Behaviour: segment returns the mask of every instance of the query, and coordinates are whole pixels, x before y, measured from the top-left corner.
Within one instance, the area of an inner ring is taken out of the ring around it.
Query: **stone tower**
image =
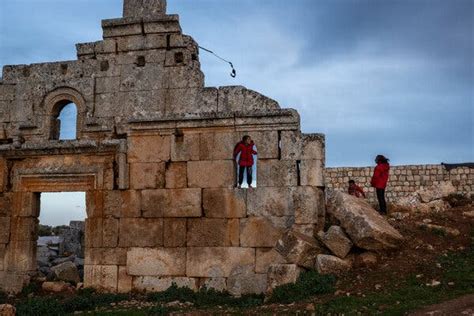
[[[197,43],[182,32],[178,16],[166,14],[166,2],[162,0],[124,0],[124,17],[102,21],[103,39],[96,42],[77,44],[77,60],[25,65],[4,66],[0,85],[0,288],[9,291],[20,291],[36,268],[36,244],[40,194],[44,192],[85,191],[87,200],[85,267],[85,286],[112,292],[139,290],[155,291],[165,289],[174,283],[196,289],[204,285],[237,294],[265,292],[269,264],[286,262],[273,248],[284,230],[291,228],[310,236],[322,226],[325,214],[323,190],[324,136],[319,134],[301,134],[299,114],[294,109],[282,109],[275,100],[241,86],[205,87]],[[257,188],[250,190],[235,188],[236,171],[233,156],[234,145],[246,134],[251,135],[258,147]],[[60,125],[57,118],[64,106],[73,102],[77,108],[77,140],[58,141]]]

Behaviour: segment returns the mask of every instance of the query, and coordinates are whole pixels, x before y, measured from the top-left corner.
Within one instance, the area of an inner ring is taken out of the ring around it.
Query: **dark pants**
[[[247,167],[243,166],[239,166],[239,180],[238,184],[241,185],[242,185],[244,176],[244,171],[246,171],[246,172],[247,183],[250,187],[252,183],[252,172],[253,174],[252,166]]]
[[[381,214],[387,214],[387,208],[385,198],[385,189],[376,189],[376,193],[379,204]]]

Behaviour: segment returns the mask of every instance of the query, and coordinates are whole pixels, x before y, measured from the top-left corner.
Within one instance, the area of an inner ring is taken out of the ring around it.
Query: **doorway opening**
[[[73,285],[83,282],[84,274],[85,224],[85,220],[87,216],[86,209],[86,196],[85,192],[55,192],[53,193],[40,193],[38,197],[39,199],[39,221],[37,245],[36,260],[39,277],[44,277],[49,281],[62,281],[70,283]]]

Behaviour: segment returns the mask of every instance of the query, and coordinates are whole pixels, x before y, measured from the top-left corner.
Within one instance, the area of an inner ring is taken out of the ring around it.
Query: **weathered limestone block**
[[[255,91],[248,89],[244,89],[244,100],[243,111],[267,110],[275,110],[280,108],[278,103],[274,100],[267,97]]]
[[[166,90],[162,89],[157,90],[139,91],[134,91],[120,92],[115,94],[117,98],[122,106],[125,116],[135,118],[146,118],[151,115],[155,116],[160,115],[164,115],[166,109],[165,99],[166,101]]]
[[[116,247],[114,248],[86,248],[85,251],[86,255],[85,256],[85,260],[84,265],[126,265],[126,260],[127,248],[120,248]]]
[[[315,239],[305,235],[299,233],[292,230],[287,230],[283,235],[278,241],[274,249],[281,254],[289,263],[293,263],[299,266],[311,269],[314,267],[317,255],[322,252],[318,243]]]
[[[242,295],[249,294],[256,294],[265,293],[267,286],[267,274],[258,274],[254,272],[254,266],[252,263],[251,265],[239,266],[232,270],[230,275],[227,280],[227,289],[230,294],[238,297]]]
[[[138,190],[147,189],[164,188],[165,182],[165,162],[159,163],[134,163],[130,164],[130,188]]]
[[[103,246],[106,247],[116,247],[118,243],[119,225],[119,221],[118,219],[110,218],[104,218],[103,221]]]
[[[154,247],[163,245],[163,219],[123,218],[119,220],[120,222],[119,247]]]
[[[188,219],[187,226],[187,247],[205,247],[228,246],[239,246],[239,220],[237,219],[200,218],[196,219]]]
[[[4,262],[5,262],[6,250],[6,244],[0,244],[0,271],[3,271],[5,267]]]
[[[118,283],[118,267],[114,265],[84,265],[84,287],[88,288],[89,287],[102,291],[109,292],[116,292]]]
[[[199,160],[200,148],[200,134],[185,134],[183,135],[175,135],[173,140],[171,143],[171,160],[175,162],[180,161],[190,161]]]
[[[182,247],[186,245],[186,236],[187,232],[186,223],[186,218],[164,218],[164,247]]]
[[[174,89],[189,88],[187,89],[198,88],[204,88],[204,75],[199,68],[179,67],[165,67],[165,75],[167,79],[164,83],[165,83],[165,88]],[[176,39],[176,35],[172,37]]]
[[[321,242],[337,256],[341,258],[345,258],[349,252],[353,245],[351,240],[347,236],[342,228],[339,226],[332,225],[326,233],[322,232],[322,231],[318,233],[318,237]]]
[[[315,236],[317,231],[318,231],[318,227],[314,224],[294,224],[294,225],[290,227],[295,231],[302,234],[310,237],[314,237]],[[319,226],[324,226],[322,225],[318,225]]]
[[[240,132],[239,142],[244,135],[249,135],[255,143],[256,150],[258,154],[258,159],[279,159],[279,148],[278,131],[255,131],[251,132]]]
[[[301,160],[301,153],[302,149],[301,142],[301,131],[281,131],[281,158],[285,160]]]
[[[191,161],[187,163],[188,187],[209,188],[219,188],[217,187],[230,188],[235,185],[236,170],[233,161],[225,160],[218,160],[214,161]]]
[[[270,218],[260,217],[248,217],[240,220],[240,242],[241,246],[246,247],[274,247],[276,243],[284,231],[285,229],[285,219],[279,223],[272,222]]]
[[[11,217],[11,232],[10,239],[20,241],[35,241],[37,238],[37,232],[39,221],[37,218],[27,217]]]
[[[168,189],[183,188],[187,188],[187,166],[186,162],[172,162],[166,164],[165,179],[165,187]]]
[[[187,249],[186,275],[189,277],[229,277],[231,273],[236,267],[248,265],[255,263],[255,250],[250,248],[228,247],[193,247]]]
[[[325,211],[325,199],[323,190],[318,188],[312,187],[308,187],[300,186],[302,187],[297,187],[292,190],[293,200],[293,206],[295,217],[295,224],[319,224],[322,226],[324,225]]]
[[[45,292],[57,293],[66,292],[70,292],[74,291],[72,285],[63,281],[51,281],[47,282],[43,282],[41,285],[41,289]],[[0,315],[4,316],[4,314],[0,313]],[[15,316],[15,314],[12,315]]]
[[[25,241],[11,240],[7,247],[7,255],[5,259],[6,266],[5,270],[18,272],[22,272],[35,271],[37,267],[35,259],[36,241]]]
[[[10,238],[10,227],[11,217],[0,217],[0,227],[2,228],[0,231],[0,244],[6,244],[9,242]]]
[[[446,197],[451,194],[456,193],[457,189],[453,186],[452,182],[442,182],[438,185],[426,188],[423,189],[418,191],[418,194],[420,198],[423,203],[428,203],[432,201],[441,199],[444,197]]]
[[[160,189],[158,190],[146,190],[142,191],[142,211],[144,217],[200,217],[202,213],[201,206],[201,189]]]
[[[127,270],[129,275],[136,276],[178,276],[185,275],[186,271],[186,248],[131,248],[127,254]]]
[[[103,218],[85,218],[85,246],[91,248],[98,248],[103,247]]]
[[[123,7],[123,17],[147,17],[152,16],[150,17],[162,16],[166,14],[167,0],[125,0]]]
[[[128,138],[128,163],[141,162],[156,162],[167,161],[170,159],[171,145],[171,136],[132,136]]]
[[[319,254],[317,257],[315,267],[320,274],[340,274],[349,271],[352,267],[352,266],[349,260],[344,260],[337,257],[329,255]]]
[[[302,134],[302,145],[301,160],[311,160],[316,159],[324,161],[325,159],[325,136],[322,134]]]
[[[174,284],[176,284],[177,287],[182,288],[182,287],[191,289],[195,291],[198,289],[198,283],[196,278],[180,277],[164,277],[144,276],[140,276],[133,279],[133,289],[137,291],[157,292],[161,292],[166,290]]]
[[[227,278],[217,277],[215,278],[200,278],[200,284],[199,288],[213,289],[219,292],[222,292],[227,291]]]
[[[220,188],[216,189],[203,189],[203,205],[205,216],[212,218],[239,218],[246,217],[246,204],[247,190],[241,189],[223,189]]]
[[[37,194],[30,192],[15,192],[13,196],[13,203],[14,207],[18,210],[15,214],[21,217],[38,217],[40,209],[39,198]]]
[[[132,276],[128,275],[126,266],[119,266],[118,269],[118,277],[117,292],[120,293],[128,293],[132,291],[132,284],[133,280]]]
[[[345,231],[356,246],[368,250],[380,250],[397,248],[403,239],[399,232],[395,229],[375,210],[363,199],[357,198],[348,194],[336,191],[329,191],[327,194],[327,213],[333,216],[340,222],[340,225]]]
[[[283,160],[318,160],[325,161],[325,137],[321,134],[303,134],[299,131],[281,131],[281,155]]]
[[[258,248],[256,251],[256,263],[255,272],[258,273],[267,273],[270,266],[270,265],[275,264],[281,264],[286,263],[286,261],[277,251],[272,248]]]
[[[296,264],[282,264],[276,263],[270,265],[268,269],[268,286],[267,291],[270,292],[275,288],[282,285],[291,283],[295,283],[298,279],[299,276],[302,271]]]
[[[119,90],[120,86],[120,77],[100,77],[95,79],[96,87],[96,94],[114,93],[114,92]]]
[[[259,187],[278,187],[293,186],[297,186],[298,182],[297,170],[297,166],[294,161],[273,159],[259,159],[257,167],[257,181]]]
[[[113,191],[104,191],[104,216],[111,216],[119,218],[122,217],[126,218],[129,217],[141,217],[141,195],[139,191],[134,190],[130,190],[122,191],[117,190]]]
[[[238,135],[234,132],[217,132],[213,133],[206,133],[200,134],[200,160],[229,160],[233,159],[233,151],[236,144],[240,139]]]
[[[247,192],[247,214],[250,216],[262,216],[266,217],[271,216],[287,216],[294,215],[294,211],[291,207],[291,192],[289,188],[281,187],[260,187],[260,186]]]
[[[241,86],[229,86],[225,87],[219,87],[218,96],[218,112],[229,112],[242,111],[244,102],[244,92],[245,88]]]
[[[300,180],[302,186],[320,186],[320,187],[324,186],[324,166],[321,160],[312,159],[314,160],[301,160],[299,167],[300,169]]]

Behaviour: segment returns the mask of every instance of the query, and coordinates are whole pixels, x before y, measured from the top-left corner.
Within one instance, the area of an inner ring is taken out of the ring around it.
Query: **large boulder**
[[[44,282],[42,285],[42,290],[46,292],[58,293],[68,291],[73,291],[73,288],[69,284],[62,281],[58,281],[56,282]]]
[[[282,255],[285,260],[290,263],[296,264],[301,267],[310,268],[310,269],[314,267],[317,255],[321,252],[321,248],[318,243],[316,239],[302,234],[293,230],[287,230],[278,241],[275,247],[275,250]]]
[[[56,266],[55,266],[51,268],[52,271],[55,275],[56,279],[62,281],[78,283],[80,282],[80,278],[78,270],[75,264],[69,261],[68,261]]]
[[[319,240],[333,253],[337,256],[341,258],[345,258],[351,249],[353,244],[340,226],[333,225],[329,228],[327,232],[319,232],[318,235]]]
[[[432,201],[441,199],[450,195],[457,192],[456,188],[453,185],[450,181],[446,181],[448,182],[441,182],[440,184],[428,187],[417,191],[421,201],[424,203],[428,203]]]
[[[344,260],[339,258],[335,256],[321,254],[317,256],[315,268],[321,274],[335,274],[337,275],[349,271],[352,267],[351,260]]]
[[[382,250],[398,248],[403,238],[398,231],[389,224],[382,215],[381,215],[374,209],[363,199],[358,198],[342,192],[332,190],[327,192],[327,212],[339,221],[341,226],[349,236],[355,245],[366,250]]]

